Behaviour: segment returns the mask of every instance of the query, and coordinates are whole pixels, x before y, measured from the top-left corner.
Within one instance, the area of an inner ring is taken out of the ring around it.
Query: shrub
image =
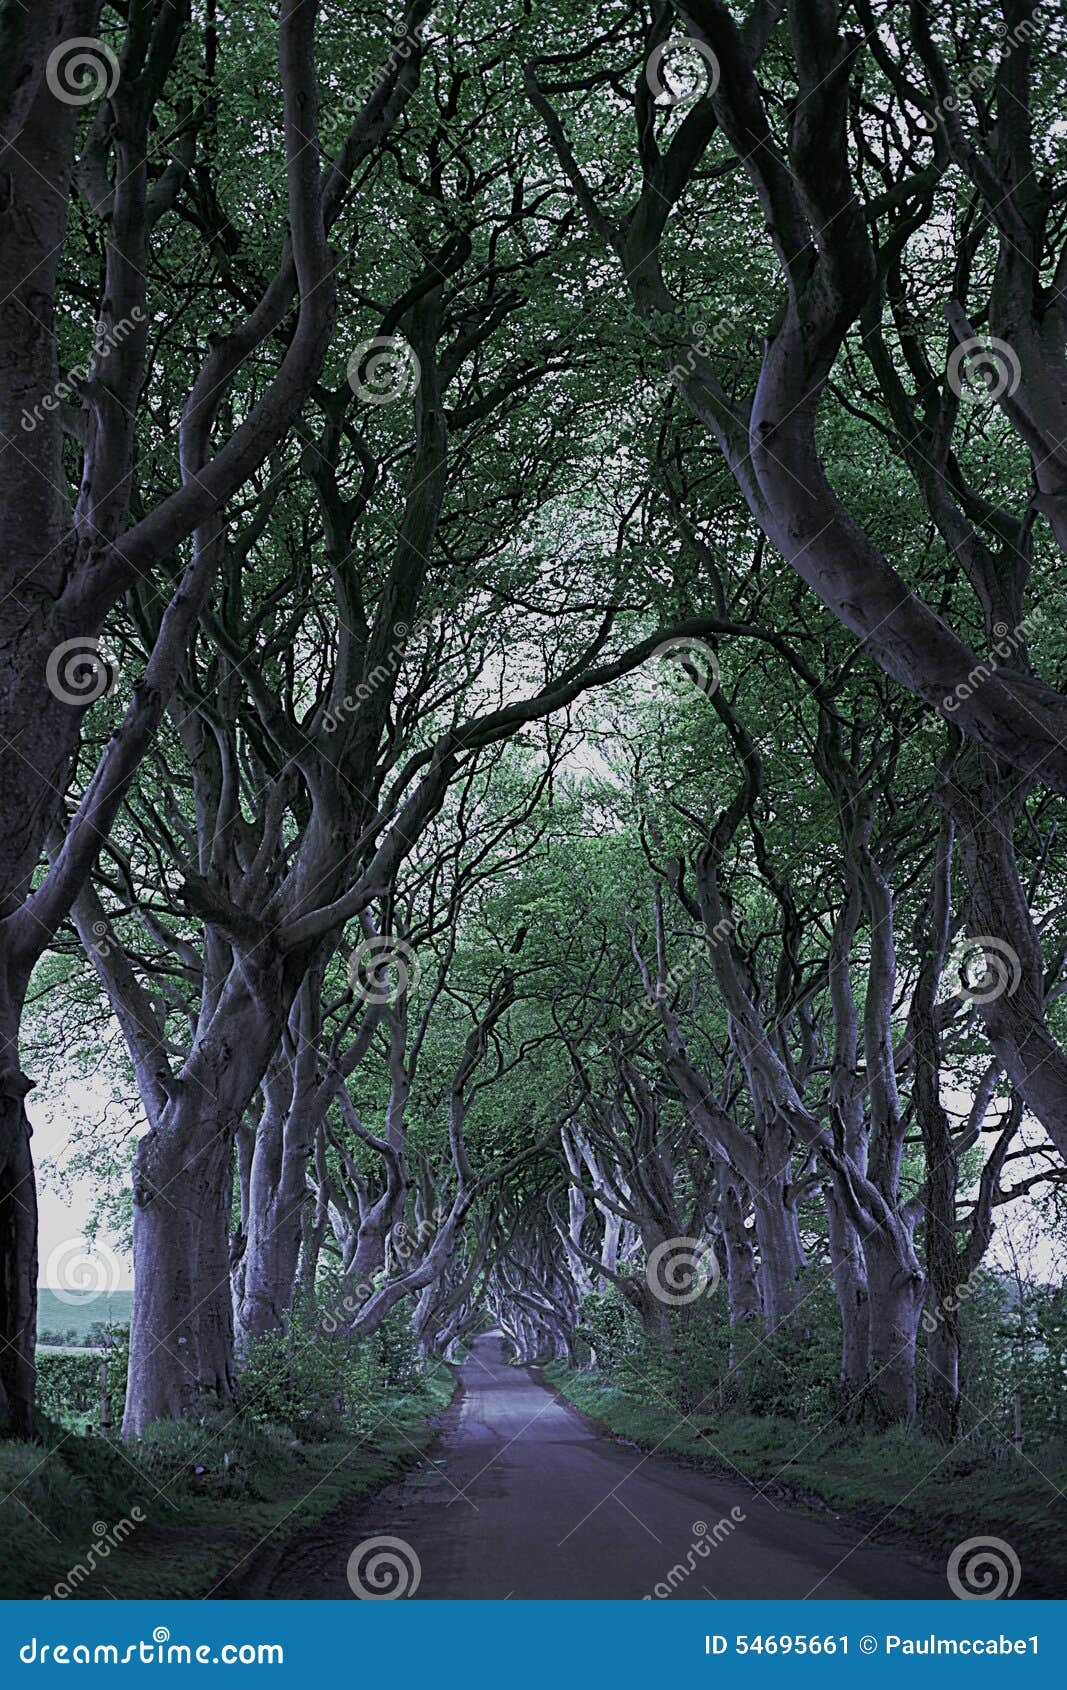
[[[58,1420],[69,1429],[83,1430],[90,1426],[97,1428],[99,1421],[101,1367],[105,1357],[98,1353],[49,1353],[37,1350],[37,1405],[45,1414]],[[107,1352],[107,1382],[110,1417],[113,1428],[121,1425],[124,1404],[128,1357],[128,1336],[122,1335]]]
[[[319,1308],[293,1310],[287,1329],[265,1334],[243,1347],[238,1374],[238,1412],[258,1425],[281,1425],[305,1440],[325,1439],[340,1430],[359,1431],[379,1418],[383,1396],[410,1390],[419,1381],[420,1369],[409,1321],[401,1310],[388,1317],[374,1334],[356,1345],[342,1331],[329,1331]]]

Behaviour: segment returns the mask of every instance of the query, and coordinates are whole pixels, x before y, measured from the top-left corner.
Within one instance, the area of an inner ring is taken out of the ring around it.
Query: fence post
[[[111,1427],[108,1392],[107,1386],[108,1364],[107,1355],[101,1359],[99,1385],[99,1429],[101,1437],[105,1437],[110,1433]]]

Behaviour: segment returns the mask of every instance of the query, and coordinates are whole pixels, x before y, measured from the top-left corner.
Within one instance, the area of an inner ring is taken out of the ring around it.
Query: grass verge
[[[846,1516],[880,1542],[904,1542],[936,1559],[971,1537],[998,1537],[1010,1545],[1023,1566],[1019,1596],[1062,1597],[1067,1590],[1067,1545],[1062,1534],[1059,1493],[1067,1489],[1067,1457],[1062,1449],[1049,1446],[1025,1455],[995,1460],[967,1444],[947,1450],[910,1427],[880,1433],[832,1426],[823,1428],[782,1418],[696,1414],[685,1420],[665,1403],[648,1403],[630,1396],[608,1377],[552,1362],[543,1367],[544,1376],[564,1397],[615,1435],[735,1479],[740,1477],[797,1506]]]
[[[412,1390],[375,1399],[366,1425],[328,1441],[300,1444],[286,1428],[251,1426],[232,1414],[150,1427],[143,1438],[128,1444],[71,1433],[53,1421],[42,1422],[43,1442],[0,1444],[0,1595],[6,1598],[191,1598],[204,1596],[267,1537],[276,1542],[302,1534],[339,1504],[373,1491],[417,1461],[437,1434],[432,1419],[450,1403],[456,1384],[450,1369],[434,1364]]]

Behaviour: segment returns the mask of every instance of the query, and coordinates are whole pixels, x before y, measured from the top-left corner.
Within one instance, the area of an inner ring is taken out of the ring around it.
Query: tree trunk
[[[969,903],[968,931],[975,942],[968,970],[984,1031],[997,1058],[1063,1158],[1067,1160],[1067,1056],[1050,1030],[1045,993],[1042,947],[1016,857],[1011,833],[1025,797],[1018,784],[999,774],[988,759],[973,755],[959,760],[944,801],[956,819]],[[982,972],[982,954],[986,959],[984,979],[974,977]]]
[[[797,1306],[800,1294],[800,1275],[807,1264],[800,1239],[796,1210],[790,1195],[790,1175],[788,1150],[783,1142],[785,1134],[761,1135],[760,1152],[760,1185],[753,1195],[759,1251],[759,1281],[765,1322],[768,1330],[774,1330],[790,1318]]]
[[[316,1288],[318,1264],[329,1223],[325,1176],[325,1149],[324,1130],[321,1123],[316,1133],[315,1158],[319,1190],[314,1199],[308,1191],[300,1209],[300,1229],[301,1239],[294,1299],[304,1306],[310,1306],[314,1300]]]
[[[268,1075],[265,1085],[267,1099],[255,1132],[248,1169],[243,1253],[235,1283],[234,1310],[235,1343],[238,1354],[251,1339],[285,1327],[292,1304],[300,1254],[302,1219],[307,1192],[306,1171],[312,1134],[296,1130],[297,1123],[283,1112]]]
[[[827,1208],[829,1248],[842,1331],[842,1343],[839,1408],[842,1414],[859,1410],[868,1373],[869,1343],[869,1300],[867,1276],[859,1236],[832,1187],[827,1187],[825,1193]]]
[[[222,1118],[202,1117],[195,1129],[184,1125],[180,1108],[165,1129],[152,1129],[139,1143],[133,1170],[133,1247],[135,1292],[131,1329],[129,1369],[123,1435],[139,1436],[151,1422],[197,1412],[209,1402],[229,1402],[233,1395],[233,1327],[229,1264],[229,1232],[232,1192],[233,1127]]]
[[[717,1211],[726,1259],[727,1299],[731,1328],[761,1315],[761,1302],[754,1248],[754,1233],[745,1226],[745,1208],[741,1183],[725,1158],[715,1157],[719,1194]]]
[[[865,1401],[876,1423],[883,1426],[914,1421],[917,1401],[915,1363],[917,1333],[923,1304],[924,1282],[920,1272],[901,1263],[898,1253],[876,1237],[865,1242],[870,1293],[870,1367]]]
[[[958,1310],[950,1299],[946,1303],[928,1310],[926,1353],[927,1365],[922,1424],[923,1432],[928,1436],[949,1444],[955,1441],[959,1427],[959,1390],[960,1324]]]
[[[28,1438],[32,1434],[35,1372],[37,1253],[37,1198],[30,1144],[31,1130],[23,1102],[31,1084],[12,1060],[0,1073],[0,1435]],[[5,1049],[17,1050],[17,1017],[10,1032],[6,1027]]]

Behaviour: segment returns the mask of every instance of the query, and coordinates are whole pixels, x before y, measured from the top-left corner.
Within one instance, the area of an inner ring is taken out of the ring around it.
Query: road
[[[601,1434],[524,1370],[506,1366],[500,1340],[483,1336],[461,1368],[462,1392],[450,1409],[430,1460],[375,1496],[324,1521],[312,1538],[259,1556],[241,1594],[267,1597],[353,1599],[347,1568],[354,1548],[369,1538],[400,1539],[402,1549],[386,1548],[378,1569],[381,1590],[410,1589],[416,1560],[420,1571],[414,1599],[639,1599],[646,1596],[683,1600],[738,1598],[943,1598],[949,1595],[943,1572],[899,1549],[866,1543],[862,1529],[790,1509],[739,1484],[695,1472],[662,1457],[648,1456]],[[369,1589],[370,1565],[365,1556],[355,1576]]]

